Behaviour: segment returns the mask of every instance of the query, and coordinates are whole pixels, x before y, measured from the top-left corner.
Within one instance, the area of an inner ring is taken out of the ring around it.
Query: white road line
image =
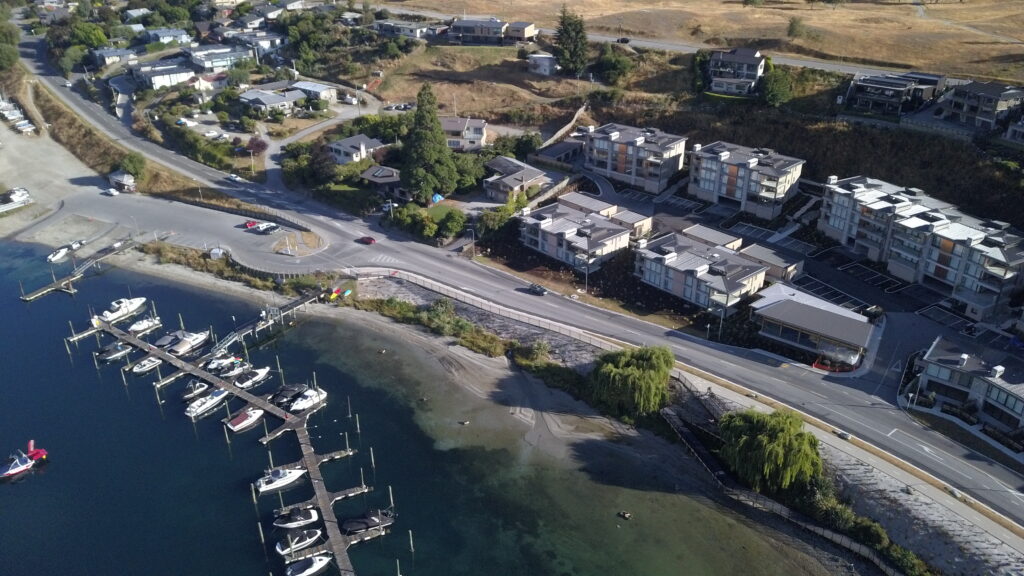
[[[886,435],[887,437],[891,437],[893,433],[897,432],[899,430],[896,428],[894,428],[891,432]]]

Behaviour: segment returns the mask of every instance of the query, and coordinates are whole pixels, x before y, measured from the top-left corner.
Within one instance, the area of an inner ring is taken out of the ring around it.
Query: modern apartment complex
[[[897,116],[914,111],[943,92],[946,80],[944,76],[912,72],[901,74],[892,74],[858,77],[853,80],[847,93],[847,106],[853,109],[874,114]]]
[[[559,202],[539,209],[524,209],[520,218],[520,239],[523,244],[545,255],[572,266],[582,272],[594,272],[617,252],[628,248],[630,240],[639,238],[651,230],[652,221],[650,217],[626,210],[580,193],[569,193],[559,198]]]
[[[939,336],[917,364],[921,371],[918,384],[911,388],[910,392],[916,395],[935,393],[937,401],[948,403],[977,416],[983,423],[995,426],[1019,441],[1024,417],[1024,364],[1013,356],[1004,352],[988,348],[967,349]]]
[[[671,233],[649,240],[639,240],[636,246],[634,274],[647,284],[703,308],[716,308],[724,314],[745,298],[754,294],[763,286],[768,267],[746,257],[736,251],[741,240],[702,226],[695,226],[678,233]],[[720,244],[724,241],[733,248]]]
[[[686,137],[669,134],[653,128],[638,128],[617,124],[607,124],[585,133],[584,168],[597,174],[623,182],[642,191],[658,193],[667,187],[671,178],[684,167]]]
[[[704,146],[695,144],[691,153],[689,193],[704,201],[729,205],[764,219],[771,219],[780,215],[784,202],[796,192],[804,160],[781,155],[769,149],[752,148],[720,141]]]
[[[997,123],[1007,118],[1012,110],[1019,108],[1024,104],[1024,89],[996,82],[979,82],[975,81],[954,88],[949,96],[941,101],[942,119],[953,121],[983,130],[992,130],[998,128]]]
[[[919,282],[947,294],[955,300],[960,311],[976,320],[987,319],[1004,311],[1011,292],[1021,284],[1021,272],[1024,265],[1024,247],[1021,236],[1009,230],[1009,224],[996,221],[983,221],[964,214],[951,205],[928,196],[918,189],[900,187],[883,181],[860,176],[839,180],[833,176],[826,183],[818,230],[871,260],[886,263],[889,274],[908,282]]]

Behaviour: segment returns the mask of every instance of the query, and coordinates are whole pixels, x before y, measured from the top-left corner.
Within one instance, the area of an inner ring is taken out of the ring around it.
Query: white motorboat
[[[197,399],[190,403],[186,409],[185,414],[191,418],[196,418],[214,409],[222,403],[227,400],[230,395],[225,389],[217,389],[207,396]]]
[[[225,355],[214,358],[207,362],[204,369],[212,373],[216,373],[233,363],[242,361],[243,359],[229,355]]]
[[[286,576],[312,576],[321,572],[329,566],[331,558],[328,554],[318,554],[299,561],[286,567]]]
[[[178,343],[186,332],[182,330],[168,332],[168,333],[156,340],[154,344],[155,347],[163,349],[167,349]]]
[[[299,480],[307,471],[303,468],[295,468],[293,469],[278,469],[273,471],[257,480],[256,485],[257,490],[261,493],[283,488]]]
[[[248,429],[255,425],[264,416],[264,410],[253,406],[249,406],[227,423],[227,427],[233,432],[237,433]]]
[[[186,385],[183,400],[188,401],[192,400],[202,395],[210,389],[210,384],[204,381],[195,379],[191,381]]]
[[[240,375],[252,369],[252,365],[246,362],[237,362],[221,371],[219,375],[221,378],[226,379],[232,378]]]
[[[132,334],[137,336],[145,334],[161,326],[162,325],[161,320],[158,316],[148,316],[135,322],[129,326],[128,331]]]
[[[116,300],[111,303],[110,308],[94,318],[107,323],[113,323],[127,318],[138,312],[145,304],[147,300],[144,296],[134,298],[124,298]]]
[[[292,401],[289,407],[289,411],[297,413],[309,409],[321,401],[326,399],[327,395],[326,391],[322,389],[309,389],[301,394]]]
[[[242,374],[235,380],[234,384],[241,389],[247,390],[263,382],[269,375],[270,366],[248,371]]]
[[[180,356],[184,355],[196,349],[206,342],[210,335],[208,330],[203,332],[195,333],[185,332],[180,336],[180,340],[169,348],[168,351],[171,355]]]
[[[51,263],[59,261],[66,257],[68,253],[68,247],[61,247],[51,253],[47,257],[47,261]]]
[[[320,537],[322,533],[321,529],[315,528],[316,529],[299,530],[289,531],[284,538],[276,544],[275,549],[280,555],[285,556],[306,548],[314,544]]]
[[[68,245],[68,248],[73,251],[76,251],[86,244],[86,240],[75,240]]]
[[[95,352],[99,360],[105,362],[110,362],[117,360],[126,356],[134,350],[131,346],[120,341],[116,341]]]
[[[319,514],[317,510],[313,508],[307,509],[294,509],[286,515],[280,516],[274,520],[273,525],[280,528],[290,529],[299,528],[315,522],[319,519]]]
[[[156,357],[150,356],[143,359],[133,366],[131,371],[134,375],[139,375],[145,374],[153,370],[163,363],[163,360]]]

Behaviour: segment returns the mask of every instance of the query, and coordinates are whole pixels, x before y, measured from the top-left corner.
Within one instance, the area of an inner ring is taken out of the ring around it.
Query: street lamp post
[[[589,254],[577,254],[575,255],[578,264],[581,260],[585,262],[585,266],[584,270],[585,274],[585,285],[584,292],[585,294],[589,293],[589,271],[590,263]]]
[[[711,324],[709,321],[706,325],[706,340],[709,340],[710,338],[710,332]]]
[[[204,202],[202,192],[201,183],[197,180],[194,179],[197,185],[197,188],[201,203]]]

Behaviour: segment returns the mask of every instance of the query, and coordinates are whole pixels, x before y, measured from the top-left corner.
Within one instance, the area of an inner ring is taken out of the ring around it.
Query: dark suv
[[[531,284],[528,288],[529,292],[530,292],[536,295],[543,296],[547,294],[548,290],[544,287],[538,284]]]

